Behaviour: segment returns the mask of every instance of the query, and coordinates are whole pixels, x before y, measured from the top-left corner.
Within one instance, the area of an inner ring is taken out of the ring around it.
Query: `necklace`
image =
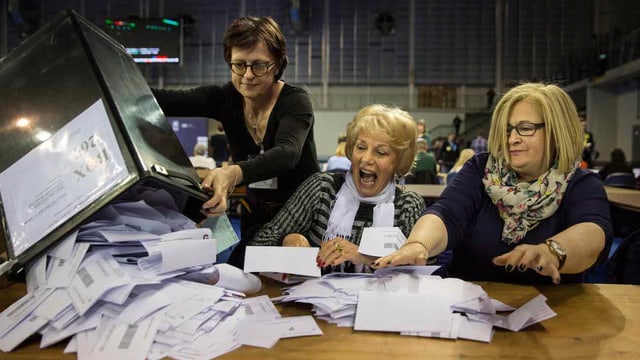
[[[254,140],[259,147],[262,147],[263,137],[261,133],[262,133],[261,129],[262,120],[261,122],[259,115],[252,124],[248,124],[251,126],[252,134],[252,138],[253,136]]]

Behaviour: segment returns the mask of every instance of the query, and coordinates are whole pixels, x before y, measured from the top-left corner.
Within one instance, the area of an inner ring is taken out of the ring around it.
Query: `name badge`
[[[256,189],[278,189],[278,184],[277,177],[276,177],[269,179],[249,184],[249,188]]]

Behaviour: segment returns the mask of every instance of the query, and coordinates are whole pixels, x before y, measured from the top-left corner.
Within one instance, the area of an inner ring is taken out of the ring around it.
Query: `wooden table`
[[[578,284],[539,287],[523,286],[498,283],[479,283],[490,296],[514,306],[520,306],[540,292],[548,297],[548,303],[558,316],[515,333],[504,330],[498,330],[489,344],[464,340],[449,340],[400,336],[393,333],[355,331],[351,328],[340,328],[318,319],[318,323],[324,332],[324,336],[282,339],[271,349],[244,347],[223,356],[219,359],[364,359],[368,360],[411,359],[629,359],[640,359],[640,285]],[[11,353],[0,353],[1,359],[74,359],[75,355],[64,355],[62,351],[67,341],[47,349],[39,349],[39,335],[35,335]],[[0,287],[0,309],[5,309],[25,292],[23,284],[11,284]],[[282,304],[276,306],[283,316],[310,315],[308,304]],[[263,293],[273,296],[280,295],[279,284],[263,278]]]
[[[629,189],[605,186],[605,188],[609,201],[615,206],[634,211],[640,212],[640,190]],[[433,185],[411,184],[404,185],[405,189],[415,192],[427,201],[434,201],[440,198],[441,193],[445,190],[446,185]]]
[[[640,212],[640,190],[621,188],[608,186],[604,186],[609,200],[613,205],[629,210],[637,212]]]
[[[446,186],[447,185],[433,184],[408,184],[403,187],[409,191],[413,191],[425,199],[425,201],[434,201],[439,199]]]

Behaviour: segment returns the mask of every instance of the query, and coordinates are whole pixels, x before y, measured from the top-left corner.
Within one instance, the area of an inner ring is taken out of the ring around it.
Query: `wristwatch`
[[[558,258],[559,262],[558,270],[560,270],[563,266],[566,260],[567,255],[565,250],[563,246],[559,243],[553,239],[547,239],[545,242],[549,248],[550,252]]]

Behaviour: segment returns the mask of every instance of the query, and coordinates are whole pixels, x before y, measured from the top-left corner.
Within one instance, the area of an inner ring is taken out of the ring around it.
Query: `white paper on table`
[[[509,324],[516,325],[521,325],[514,331],[518,331],[535,323],[540,322],[558,315],[546,303],[546,298],[542,293],[533,298],[508,316],[509,320]],[[521,320],[525,319],[523,323]]]
[[[409,274],[417,276],[424,276],[431,275],[442,266],[436,265],[427,265],[423,266],[415,265],[404,265],[402,266],[391,267],[378,269],[373,273],[379,276],[393,276],[394,274],[401,273]]]
[[[490,299],[496,311],[501,311],[499,312],[506,311],[514,311],[517,309],[516,308],[510,305],[504,303],[498,300],[494,299]]]
[[[62,313],[58,315],[58,316],[55,320],[51,320],[48,324],[59,330],[65,328],[76,320],[79,316],[77,312],[73,306],[64,309]]]
[[[45,348],[77,333],[96,328],[99,326],[102,315],[101,311],[97,311],[92,308],[82,317],[80,317],[75,320],[62,329],[58,329],[51,325],[47,326],[41,333],[42,333],[40,348]]]
[[[442,338],[445,339],[454,339],[458,338],[459,329],[461,324],[465,318],[460,314],[453,313],[452,316],[452,321],[449,331],[441,332],[401,332],[401,335],[417,336],[424,337]]]
[[[460,338],[490,343],[495,332],[492,325],[467,319],[468,318],[462,316],[463,320],[459,327],[458,336]]]
[[[291,247],[269,246],[247,246],[246,250],[244,268],[244,272],[277,272],[319,277],[321,276],[321,270],[316,263],[316,258],[320,249],[316,247]]]
[[[318,326],[314,318],[309,315],[305,316],[299,316],[282,318],[268,321],[266,322],[279,329],[280,329],[280,337],[285,338],[309,336],[315,336],[324,334]]]
[[[161,265],[158,271],[162,273],[197,265],[202,265],[215,263],[216,257],[216,243],[211,234],[211,230],[207,228],[198,228],[169,233],[162,236],[160,241],[143,243],[151,258],[161,253]]]
[[[358,252],[364,255],[380,257],[389,255],[397,250],[406,242],[406,238],[399,227],[369,227],[364,229],[358,249]]]
[[[27,291],[31,294],[46,284],[46,272],[47,256],[48,255],[44,254],[30,263],[27,267],[26,272],[26,281]]]
[[[73,277],[85,256],[90,246],[88,243],[78,243],[74,245],[73,255],[69,261],[61,258],[52,257],[50,262],[51,264],[49,273],[47,279],[47,288],[68,287]]]
[[[232,316],[239,318],[251,317],[255,320],[270,320],[280,318],[281,316],[277,309],[267,295],[261,295],[261,296],[243,299],[240,306]]]
[[[528,326],[555,316],[557,315],[554,311],[550,309],[546,303],[546,297],[540,294],[507,316],[496,314],[467,314],[469,319],[483,322],[491,324],[494,326],[504,328],[513,331],[518,331]]]
[[[448,332],[452,321],[452,315],[447,302],[436,296],[426,296],[418,294],[403,294],[369,291],[360,291],[358,299],[358,303],[354,327],[355,330],[406,332]]]
[[[160,239],[160,235],[153,234],[148,232],[132,230],[130,231],[119,231],[99,230],[98,233],[106,240],[111,243],[129,242],[148,241],[156,241]]]
[[[237,340],[243,345],[265,348],[271,348],[277,343],[280,338],[280,329],[276,328],[272,324],[259,321],[249,318],[245,318],[238,326],[238,333]]]
[[[76,338],[77,352],[77,356],[78,360],[86,359],[90,359],[90,355],[92,351],[98,336],[98,329],[92,329],[77,333],[75,337]]]
[[[52,294],[47,297],[34,311],[34,315],[45,318],[49,320],[54,320],[58,318],[68,307],[72,306],[72,302],[70,296],[69,298],[68,292],[63,289],[55,289]]]
[[[48,253],[50,256],[54,256],[61,259],[66,260],[70,260],[73,255],[73,251],[78,231],[76,230],[71,233],[63,239],[58,242]]]
[[[73,336],[69,341],[66,346],[63,352],[63,353],[67,354],[68,353],[76,353],[77,351],[77,341],[75,336]]]
[[[223,288],[240,292],[244,294],[252,294],[258,292],[261,288],[261,281],[255,274],[247,273],[240,269],[226,263],[222,263],[193,272],[188,273],[181,277],[183,279],[196,282],[218,286]]]
[[[0,350],[7,352],[11,351],[26,339],[37,332],[41,328],[48,322],[48,320],[34,315],[29,315],[28,317],[20,322],[8,332],[3,335],[0,339]]]
[[[158,329],[160,321],[157,317],[151,317],[142,321],[135,325],[129,324],[112,319],[109,319],[109,324],[99,336],[91,354],[91,360],[134,359],[144,359],[148,353]]]
[[[170,324],[174,328],[179,326],[203,310],[209,307],[220,299],[224,293],[224,289],[214,286],[205,285],[189,281],[173,280],[170,284],[166,285],[159,290],[167,297],[172,300],[172,305],[165,309],[164,320]]]
[[[27,318],[53,291],[53,289],[40,289],[34,293],[29,293],[24,296],[0,313],[0,324],[3,324],[0,328],[0,338],[1,338],[16,326]]]
[[[143,319],[149,316],[155,312],[171,304],[171,300],[165,296],[162,292],[158,292],[154,289],[145,290],[131,298],[117,318],[119,321],[131,324],[134,324]]]
[[[79,315],[83,315],[92,305],[96,303],[105,292],[110,289],[127,284],[131,281],[128,275],[121,269],[119,265],[111,256],[104,253],[99,253],[89,257],[85,260],[72,279],[71,283],[67,289],[74,305]]]

